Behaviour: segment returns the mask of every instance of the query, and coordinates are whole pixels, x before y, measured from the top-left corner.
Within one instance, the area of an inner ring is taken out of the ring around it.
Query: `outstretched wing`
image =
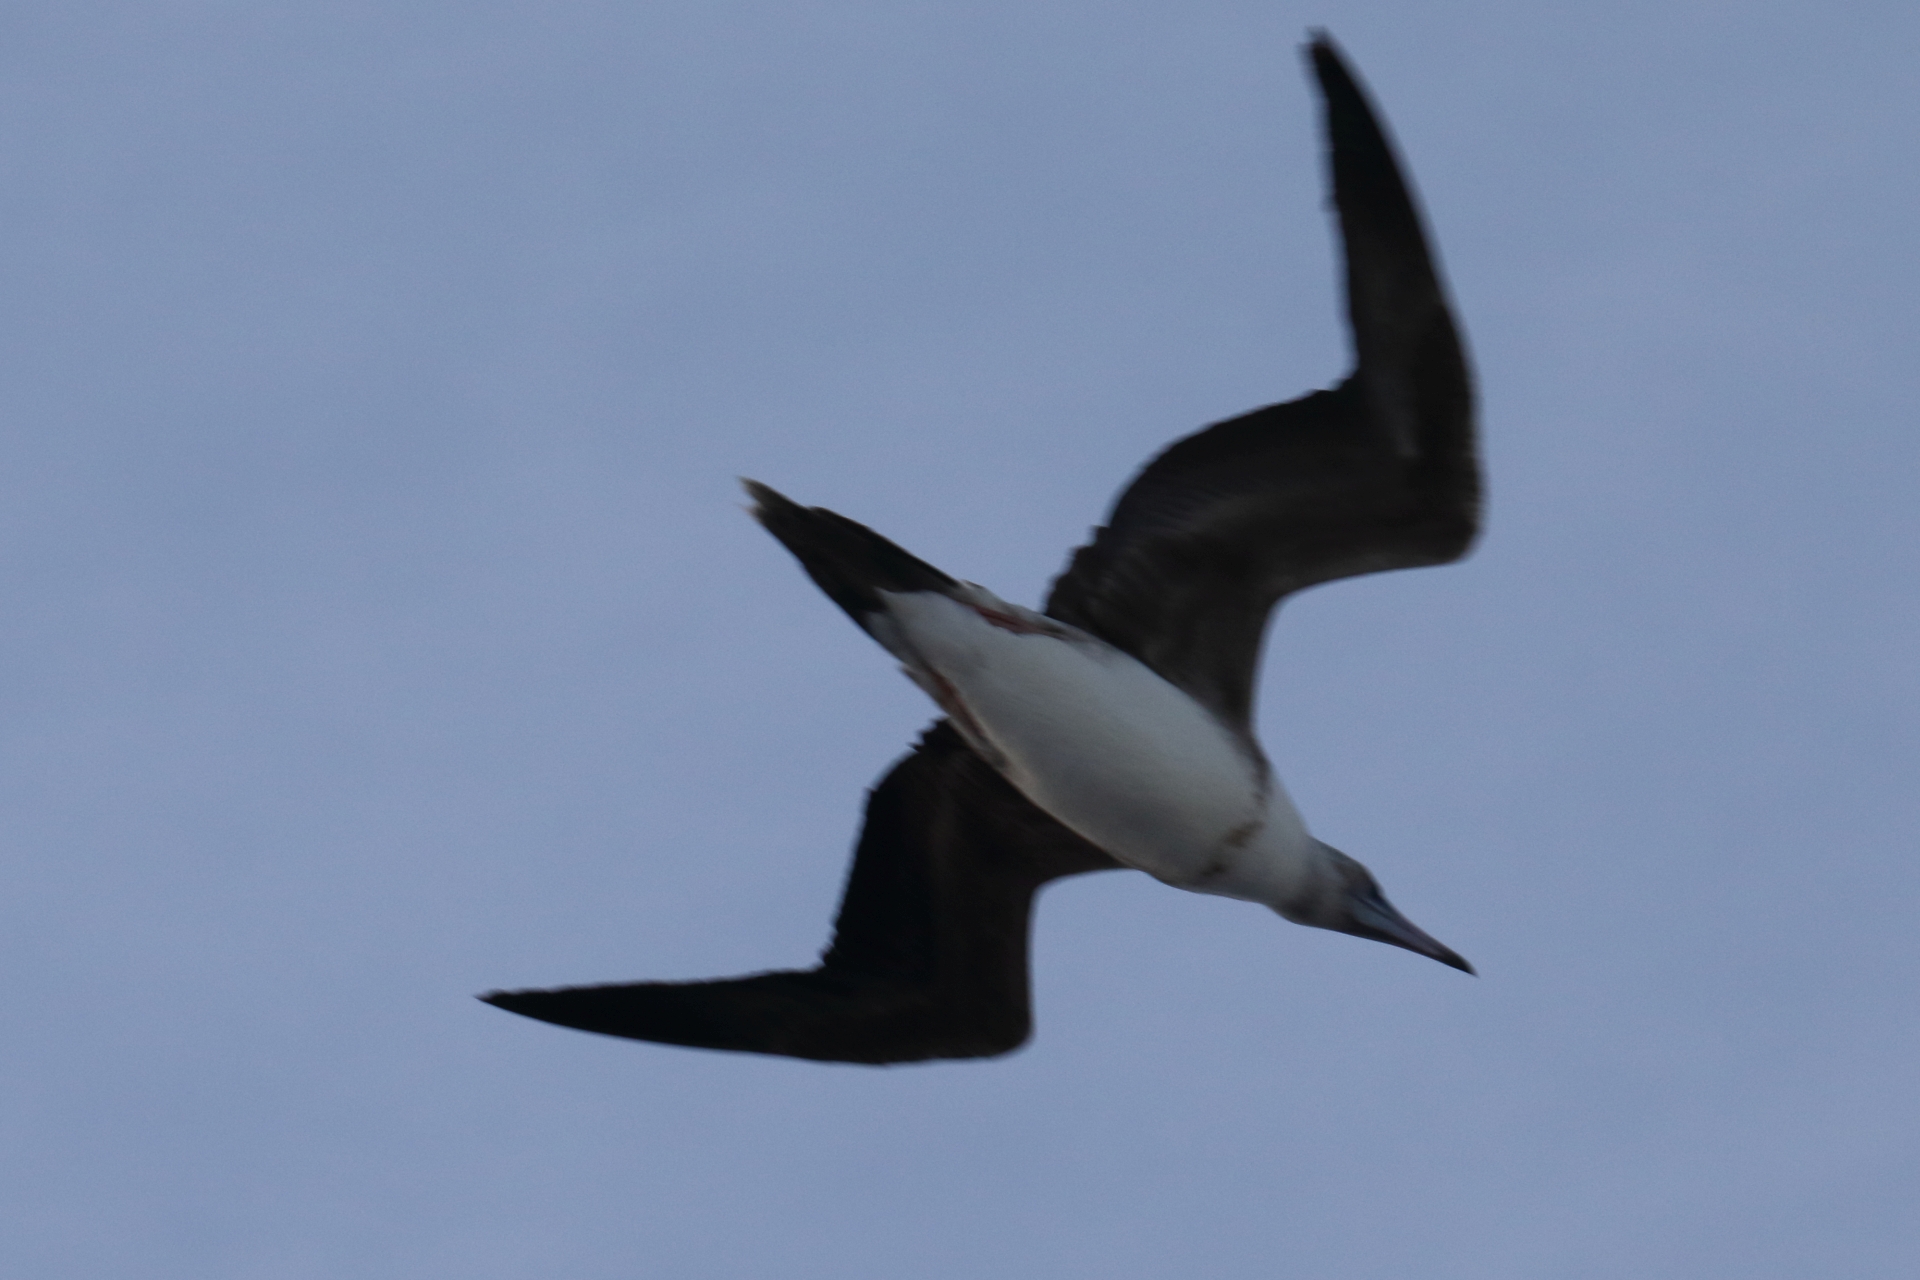
[[[1347,301],[1357,368],[1339,387],[1218,423],[1165,449],[1128,487],[1091,543],[1077,551],[1052,591],[1045,611],[1121,647],[1243,730],[1249,725],[1259,653],[1269,613],[1282,596],[1317,583],[1370,572],[1445,563],[1463,556],[1478,530],[1480,486],[1470,373],[1413,197],[1368,100],[1331,41],[1322,34],[1308,48],[1324,102],[1331,185],[1345,252]]]
[[[689,1046],[868,1064],[995,1056],[1016,1049],[1031,1033],[1027,942],[1034,893],[1050,879],[1119,865],[1026,800],[942,721],[873,789],[830,946],[816,968],[710,981],[642,983],[489,993],[486,1002],[541,1020],[615,1036]]]

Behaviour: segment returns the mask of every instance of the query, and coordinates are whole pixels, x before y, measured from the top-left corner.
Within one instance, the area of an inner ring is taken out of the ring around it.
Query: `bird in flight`
[[[1363,864],[1311,836],[1253,735],[1252,704],[1264,632],[1282,597],[1336,578],[1457,561],[1478,533],[1480,496],[1471,376],[1417,209],[1384,131],[1336,46],[1318,33],[1306,51],[1322,97],[1330,178],[1342,243],[1355,370],[1338,386],[1211,425],[1160,452],[1121,495],[1090,543],[1076,551],[1038,613],[947,575],[856,522],[747,481],[756,517],[839,607],[888,652],[945,713],[872,790],[830,944],[814,968],[707,981],[647,982],[487,993],[483,1001],[533,1018],[603,1034],[687,1046],[867,1064],[990,1057],[1017,1049],[1031,1034],[1028,944],[1033,897],[1046,882],[1084,872],[1130,866],[1177,888],[1262,903],[1291,921],[1393,944],[1470,973],[1468,963],[1395,910]]]

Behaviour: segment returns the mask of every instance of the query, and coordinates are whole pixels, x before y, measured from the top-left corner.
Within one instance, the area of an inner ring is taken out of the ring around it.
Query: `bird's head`
[[[1363,864],[1336,849],[1316,840],[1319,866],[1302,891],[1274,908],[1293,923],[1333,930],[1399,946],[1470,974],[1475,972],[1468,961],[1414,925],[1386,900],[1373,876]]]

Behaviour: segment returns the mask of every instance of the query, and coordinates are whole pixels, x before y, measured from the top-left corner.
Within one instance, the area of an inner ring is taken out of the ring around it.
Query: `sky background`
[[[1920,9],[1909,3],[1295,3],[1270,0],[653,0],[631,3],[70,3],[0,11],[0,1203],[0,1271],[37,1280],[611,1280],[616,1277],[1586,1280],[1894,1277],[1919,1267],[1920,719],[1920,352]],[[1260,729],[1315,833],[1367,861],[1408,916],[1475,961],[1482,978],[1121,872],[1054,885],[1036,913],[1037,1039],[1008,1060],[876,1070],[680,1050],[560,1031],[476,1003],[486,988],[729,974],[808,963],[825,938],[865,789],[930,718],[930,707],[740,510],[743,473],[871,524],[947,570],[1031,603],[1137,465],[1178,434],[1339,379],[1348,359],[1301,39],[1320,24],[1341,40],[1389,118],[1423,196],[1479,372],[1491,507],[1483,544],[1466,565],[1333,585],[1287,604],[1269,647]]]

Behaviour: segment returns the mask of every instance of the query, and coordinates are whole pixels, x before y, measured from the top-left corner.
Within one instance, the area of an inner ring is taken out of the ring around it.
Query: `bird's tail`
[[[863,525],[823,508],[803,507],[763,484],[745,479],[742,483],[756,503],[750,513],[798,559],[810,578],[861,627],[886,645],[892,637],[877,633],[875,623],[886,614],[886,605],[879,593],[939,592],[947,595],[963,588],[961,583]]]

